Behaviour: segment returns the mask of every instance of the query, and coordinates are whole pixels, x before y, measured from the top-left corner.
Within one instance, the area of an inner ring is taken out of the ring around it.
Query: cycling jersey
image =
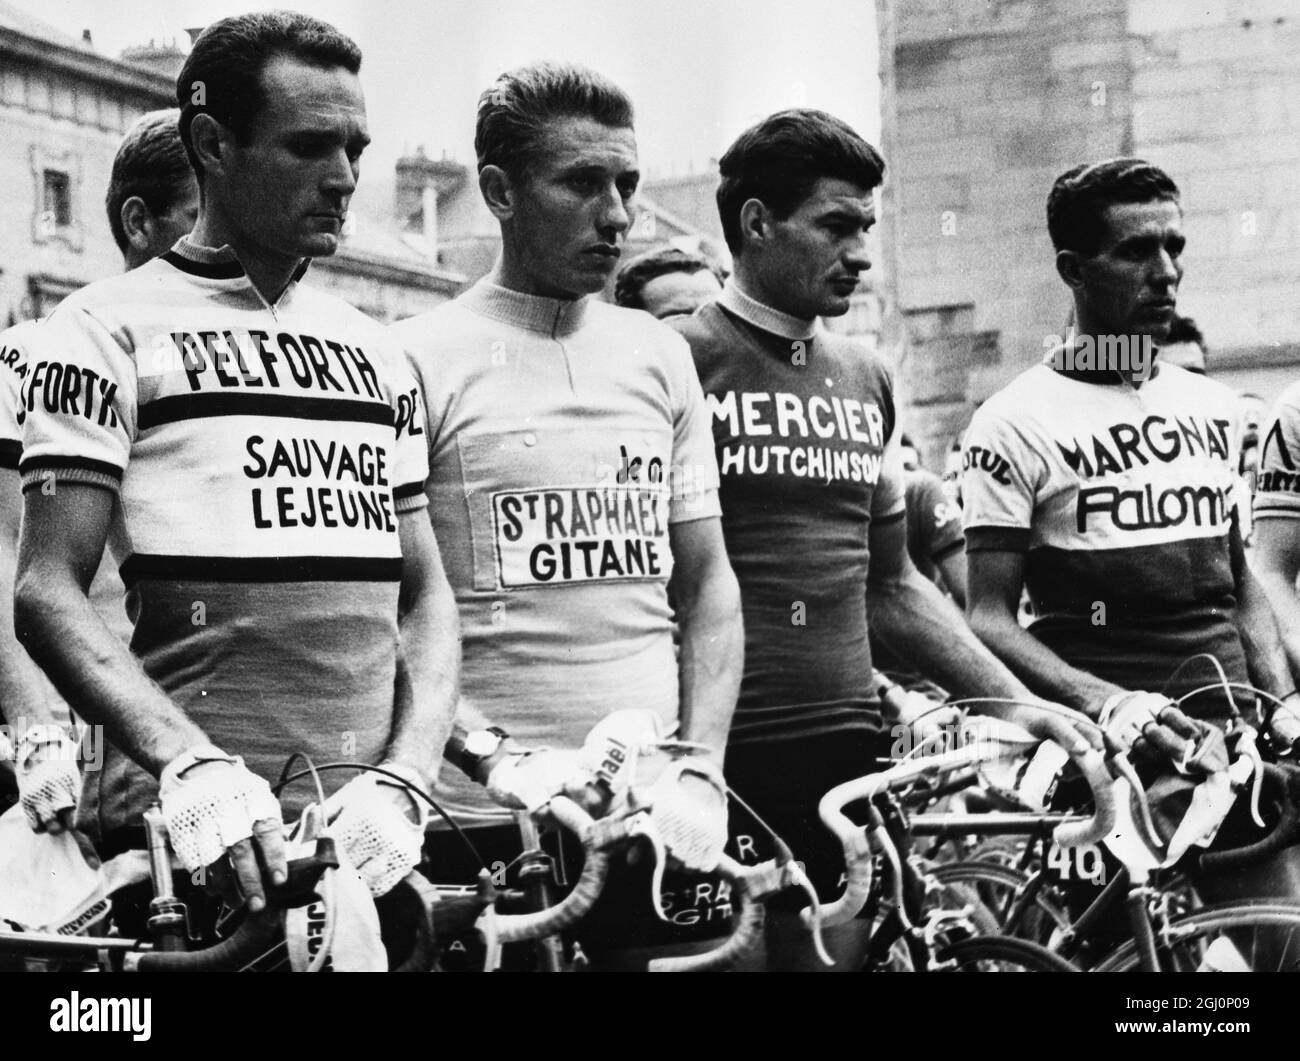
[[[718,301],[670,322],[689,340],[712,418],[721,484],[723,527],[729,556],[741,588],[746,643],[745,670],[730,743],[830,732],[847,725],[875,731],[881,724],[871,688],[865,593],[871,521],[903,519],[901,471],[895,446],[885,451],[895,427],[892,381],[884,362],[852,340],[825,332],[755,301],[729,282]]]
[[[1244,649],[1234,619],[1236,600],[1229,546],[1236,478],[1236,400],[1227,387],[1168,364],[1137,388],[1113,374],[1058,371],[1044,363],[1023,373],[979,408],[965,438],[963,488],[967,549],[1025,552],[1026,582],[1037,618],[1030,631],[1067,662],[1125,688],[1181,693],[1215,680],[1209,663],[1191,664],[1166,688],[1175,669],[1194,654],[1212,652],[1232,681],[1248,681]],[[1185,704],[1191,713],[1219,719],[1229,713],[1221,692]]]
[[[964,548],[961,507],[949,497],[940,478],[925,469],[904,470],[905,502],[907,525],[907,549],[913,565],[932,582],[938,582],[940,575],[938,562]]]
[[[19,423],[18,410],[21,382],[27,371],[27,351],[37,331],[39,321],[28,321],[17,324],[0,334],[0,409],[0,467],[17,471],[22,447],[22,429]],[[115,565],[106,553],[92,582],[89,597],[97,613],[113,633],[125,642],[130,640],[131,624],[124,605],[124,588]],[[55,711],[61,715],[66,709],[52,688],[48,694],[57,701]],[[7,709],[15,718],[22,713],[21,704]],[[16,494],[11,503],[18,505],[20,501]]]
[[[1284,390],[1267,422],[1261,435],[1260,459],[1254,503],[1254,515],[1257,520],[1275,518],[1300,519],[1300,382]]]
[[[425,506],[426,460],[418,393],[400,355],[377,324],[335,297],[299,285],[304,265],[274,306],[264,301],[230,250],[198,248],[183,238],[171,252],[127,274],[89,286],[61,303],[38,334],[21,391],[24,490],[46,489],[51,480],[103,486],[118,497],[110,537],[135,619],[131,646],[146,671],[219,747],[244,757],[252,771],[274,780],[292,752],[376,762],[383,754],[392,729],[401,558],[397,514]],[[82,818],[102,835],[137,821],[157,792],[153,779],[110,747],[102,770],[89,775]],[[298,785],[286,790],[286,815],[297,815],[311,791]],[[347,778],[325,776],[331,790]]]
[[[462,693],[525,744],[577,747],[597,721],[619,708],[646,708],[675,725],[678,705],[678,678],[666,586],[674,565],[667,532],[674,522],[718,516],[717,479],[702,395],[683,341],[648,315],[588,299],[560,301],[510,291],[485,279],[453,301],[392,329],[410,356],[427,408],[432,521],[459,607],[463,634]],[[444,769],[438,783],[440,797],[465,821],[480,824],[509,817],[457,771]]]

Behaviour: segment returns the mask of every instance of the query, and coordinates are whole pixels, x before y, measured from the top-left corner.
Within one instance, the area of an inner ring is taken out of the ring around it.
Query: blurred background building
[[[175,105],[174,84],[185,54],[174,41],[128,49],[118,60],[98,54],[88,33],[77,40],[0,0],[0,169],[0,317],[0,326],[47,314],[65,295],[88,283],[121,271],[121,259],[108,226],[104,203],[113,158],[124,131],[145,111]],[[353,219],[338,254],[313,264],[312,280],[384,322],[415,314],[453,296],[464,284],[465,276],[439,265],[436,240],[395,220],[387,225]]]
[[[1300,4],[1295,0],[876,0],[881,54],[883,145],[891,170],[885,191],[887,346],[897,356],[907,424],[931,467],[942,467],[941,451],[981,400],[1043,356],[1045,337],[1063,330],[1070,301],[1056,273],[1045,218],[1046,196],[1055,177],[1072,165],[1115,155],[1141,156],[1167,169],[1182,190],[1188,246],[1179,309],[1197,321],[1209,342],[1209,375],[1272,401],[1300,367],[1300,204],[1296,193],[1300,146]]]

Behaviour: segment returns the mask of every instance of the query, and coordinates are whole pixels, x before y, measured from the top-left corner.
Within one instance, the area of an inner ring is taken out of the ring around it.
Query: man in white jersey
[[[418,394],[400,355],[378,325],[341,301],[300,283],[312,257],[335,252],[368,137],[356,45],[324,22],[279,11],[221,20],[198,38],[177,80],[181,135],[199,181],[202,201],[193,234],[153,263],[70,296],[42,327],[22,392],[24,513],[16,599],[18,634],[67,700],[106,730],[111,744],[79,816],[108,853],[138,842],[140,813],[159,795],[173,845],[188,868],[232,869],[251,910],[263,907],[265,883],[286,876],[279,807],[268,786],[293,752],[383,764],[421,789],[429,784],[450,726],[458,666],[455,610],[424,510],[425,450]],[[422,834],[403,788],[326,775],[339,846],[379,896],[416,864]],[[85,600],[89,575],[110,538],[136,616],[131,654],[106,630]],[[309,794],[297,785],[283,794],[289,812],[300,810]]]
[[[1273,615],[1245,561],[1236,512],[1236,399],[1226,387],[1154,357],[1174,318],[1185,241],[1178,188],[1163,170],[1139,159],[1122,158],[1076,167],[1058,178],[1048,198],[1048,221],[1060,277],[1072,291],[1077,329],[978,410],[965,437],[963,490],[971,625],[1031,688],[1105,721],[1126,718],[1129,730],[1153,734],[1156,721],[1173,719],[1171,696],[1196,720],[1201,747],[1216,743],[1204,723],[1223,727],[1238,710],[1255,721],[1252,681],[1274,696],[1287,696],[1292,687]],[[1287,853],[1225,881],[1194,874],[1197,885],[1215,897],[1300,895],[1300,860]],[[1215,841],[1230,848],[1252,833],[1242,800]],[[1027,585],[1036,619],[1028,630],[1016,620],[1021,588]],[[1216,669],[1199,655],[1213,655],[1234,688],[1219,688]],[[1149,767],[1155,776],[1173,774],[1172,766],[1158,762]]]
[[[1294,383],[1284,390],[1272,411],[1261,434],[1258,481],[1253,510],[1255,521],[1253,567],[1273,606],[1282,634],[1293,679],[1300,674],[1300,599],[1297,595],[1297,577],[1300,573],[1300,383]],[[1293,690],[1275,714],[1274,725],[1288,751],[1300,737],[1300,694]]]
[[[410,355],[428,413],[431,516],[459,604],[464,635],[463,704],[449,754],[480,778],[517,747],[576,747],[594,725],[619,708],[645,708],[685,739],[703,743],[719,765],[739,682],[742,643],[737,587],[725,554],[718,515],[717,475],[702,394],[685,343],[649,315],[593,300],[616,268],[629,226],[639,177],[631,104],[619,88],[584,68],[542,64],[506,73],[480,98],[476,142],[482,195],[502,227],[503,251],[494,271],[459,298],[393,328]],[[635,891],[612,880],[597,911],[581,925],[586,950],[607,953],[669,944],[724,928],[728,908],[716,885],[682,875],[665,883],[666,926],[661,931],[649,900],[648,874]],[[443,771],[438,793],[485,850],[517,848],[517,833],[480,787]],[[712,783],[688,781],[706,832],[725,838],[725,802]],[[667,588],[671,577],[682,640],[677,659]]]
[[[114,159],[106,201],[109,224],[128,272],[159,255],[192,229],[198,208],[198,187],[178,133],[178,110],[148,112],[127,131]],[[71,824],[81,789],[80,763],[83,752],[61,727],[69,721],[68,711],[13,633],[11,606],[0,607],[0,707],[17,745],[16,767],[20,798],[32,828],[58,833]],[[28,320],[0,333],[0,537],[0,600],[12,602],[22,502],[18,471],[22,434],[17,415],[20,383],[27,370],[26,347],[39,322]],[[122,585],[110,563],[103,563],[97,575],[90,594],[106,624],[129,637],[122,604]],[[90,741],[83,753],[92,767],[96,749]]]

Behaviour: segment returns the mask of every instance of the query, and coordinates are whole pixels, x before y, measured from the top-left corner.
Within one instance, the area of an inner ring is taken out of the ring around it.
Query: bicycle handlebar
[[[1237,871],[1262,862],[1294,843],[1300,830],[1300,809],[1295,800],[1293,775],[1284,769],[1271,764],[1263,764],[1263,787],[1266,794],[1282,804],[1282,811],[1276,825],[1267,836],[1253,843],[1237,848],[1214,852],[1206,851],[1198,856],[1201,871],[1219,873]]]
[[[871,858],[873,847],[883,846],[884,823],[873,806],[869,812],[871,819],[866,829],[853,823],[842,810],[847,804],[872,799],[902,784],[1006,757],[1008,747],[1031,748],[1037,740],[1015,741],[1002,739],[981,741],[952,751],[906,762],[883,772],[867,775],[834,787],[824,795],[818,807],[821,820],[841,840],[848,878],[843,895],[822,908],[823,923],[840,924],[855,918],[868,900],[872,879]],[[1046,714],[1034,724],[1035,738],[1054,739],[1065,748],[1077,765],[1093,793],[1095,808],[1091,818],[1059,823],[1053,830],[1054,841],[1065,848],[1097,841],[1113,831],[1116,812],[1108,774],[1101,754],[1084,742],[1070,726]]]
[[[718,868],[719,873],[733,884],[732,932],[716,947],[698,955],[650,959],[647,968],[649,972],[698,972],[722,970],[732,965],[757,942],[763,931],[765,920],[765,908],[762,901],[769,889],[776,890],[781,886],[770,872],[777,864],[773,861],[747,868],[724,854]]]
[[[494,931],[500,943],[514,943],[555,935],[570,927],[587,914],[601,894],[609,868],[608,849],[628,835],[627,819],[603,819],[597,822],[572,800],[563,796],[556,796],[549,803],[549,813],[558,822],[573,833],[583,844],[585,859],[580,879],[568,896],[555,905],[540,911],[521,914],[486,914],[495,922],[491,927],[484,925],[484,931]]]
[[[151,972],[206,972],[239,970],[260,957],[283,937],[284,910],[307,905],[315,899],[315,889],[324,873],[338,868],[338,859],[319,849],[314,854],[289,861],[287,880],[283,885],[268,887],[266,908],[256,914],[249,914],[230,937],[210,947],[193,951],[153,951],[127,954],[123,966],[126,971]]]

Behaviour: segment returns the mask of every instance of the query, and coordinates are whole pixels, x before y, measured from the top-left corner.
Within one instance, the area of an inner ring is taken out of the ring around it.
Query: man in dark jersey
[[[1226,386],[1144,355],[1166,341],[1175,310],[1185,242],[1178,188],[1165,172],[1139,159],[1121,158],[1073,168],[1057,179],[1048,198],[1048,222],[1060,277],[1072,290],[1078,331],[980,407],[965,437],[964,486],[970,623],[984,641],[1035,691],[1102,719],[1144,704],[1145,717],[1165,718],[1165,697],[1125,691],[1154,688],[1174,698],[1215,682],[1217,671],[1199,654],[1213,655],[1236,688],[1202,692],[1182,702],[1187,714],[1222,725],[1238,710],[1255,722],[1255,699],[1242,687],[1254,683],[1279,698],[1294,687],[1269,603],[1245,562],[1235,503],[1237,402]],[[1300,895],[1300,861],[1292,850],[1261,866],[1197,884],[1211,898]],[[1021,627],[1016,614],[1022,586],[1027,586],[1037,618],[1030,630]],[[1218,837],[1230,847],[1246,839],[1230,817]]]
[[[875,219],[874,193],[885,167],[877,152],[842,121],[819,111],[793,110],[773,115],[742,134],[722,158],[718,205],[735,268],[718,301],[671,322],[690,343],[712,418],[720,474],[724,536],[741,589],[746,644],[744,677],[727,749],[727,776],[733,787],[792,847],[824,900],[841,891],[843,855],[816,815],[817,800],[833,785],[875,770],[891,745],[872,688],[867,615],[945,688],[968,694],[1031,698],[1030,693],[970,634],[957,610],[909,561],[906,548],[902,481],[896,444],[893,384],[885,362],[858,342],[820,329],[816,317],[844,315],[868,261],[866,239]],[[771,969],[816,969],[807,934],[797,920],[794,896],[788,909],[769,904],[766,963]],[[837,929],[829,943],[841,969],[859,965],[866,934],[862,924]],[[743,829],[733,820],[735,855],[747,862],[770,856],[773,847],[760,827]]]

